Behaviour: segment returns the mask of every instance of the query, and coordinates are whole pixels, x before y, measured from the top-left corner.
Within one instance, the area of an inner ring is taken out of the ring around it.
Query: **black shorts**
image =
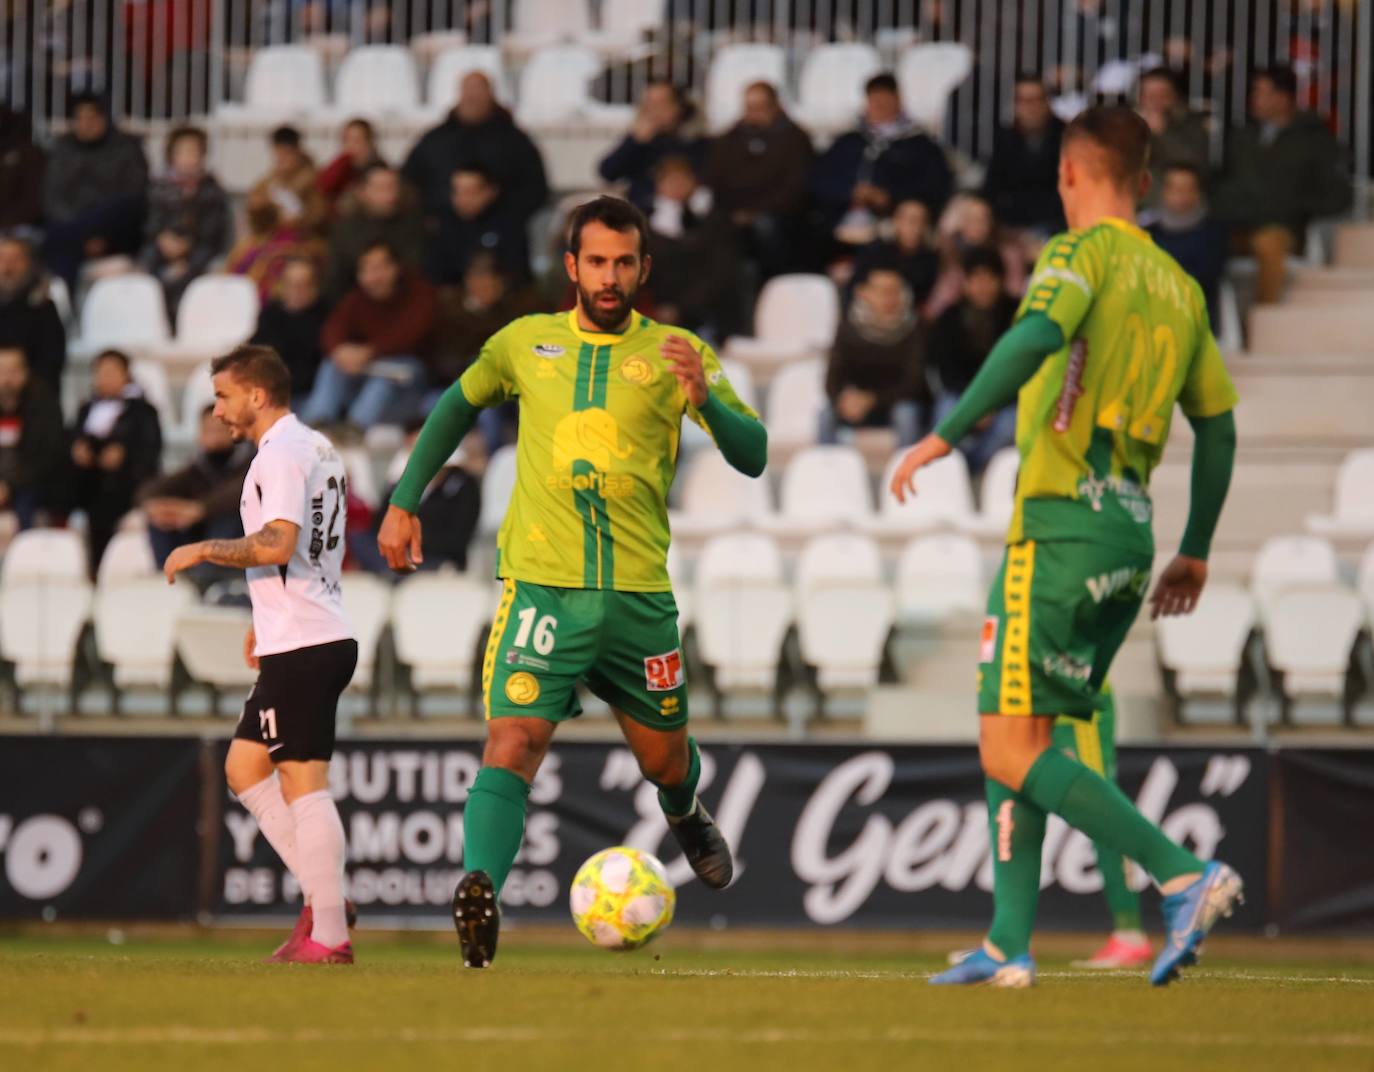
[[[348,639],[261,657],[259,676],[245,703],[233,738],[266,745],[272,761],[330,760],[335,746],[335,722],[338,700],[352,679],[358,656],[357,640]]]

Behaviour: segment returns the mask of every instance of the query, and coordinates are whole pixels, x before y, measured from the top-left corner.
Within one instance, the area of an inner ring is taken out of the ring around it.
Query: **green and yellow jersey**
[[[1232,410],[1238,397],[1211,332],[1201,288],[1144,231],[1122,219],[1109,219],[1090,228],[1053,237],[1040,256],[1017,318],[1040,313],[1060,327],[1065,343],[1021,389],[1018,398],[1017,443],[1021,458],[1014,513],[1006,541],[1089,538],[1153,554],[1152,509],[1147,484],[1164,451],[1176,402],[1188,417],[1212,417]]]
[[[655,322],[636,313],[624,334],[593,333],[580,328],[576,312],[523,317],[493,335],[458,382],[468,403],[483,408],[514,398],[520,402],[516,484],[498,538],[498,576],[558,588],[653,592],[671,591],[666,561],[670,538],[666,499],[675,474],[683,413],[710,432],[701,414],[690,403],[658,349],[670,334],[684,335],[701,353],[711,397],[736,413],[757,419],[731,388],[713,351],[689,332]]]

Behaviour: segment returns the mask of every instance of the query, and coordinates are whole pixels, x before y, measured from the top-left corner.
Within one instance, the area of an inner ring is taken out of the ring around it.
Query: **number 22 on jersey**
[[[1098,413],[1097,426],[1118,432],[1124,432],[1133,439],[1159,446],[1169,426],[1169,417],[1177,392],[1176,378],[1179,367],[1177,339],[1172,328],[1161,324],[1151,328],[1140,314],[1132,312],[1125,320],[1125,329],[1130,341],[1130,360],[1118,394],[1107,402]]]

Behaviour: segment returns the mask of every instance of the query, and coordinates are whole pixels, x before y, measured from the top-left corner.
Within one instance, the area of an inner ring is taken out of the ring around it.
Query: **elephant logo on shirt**
[[[620,446],[620,428],[614,417],[604,409],[592,408],[569,413],[558,422],[553,433],[553,466],[559,470],[569,470],[577,460],[588,462],[595,470],[605,472],[611,468],[612,459],[624,461],[632,454],[632,445]]]

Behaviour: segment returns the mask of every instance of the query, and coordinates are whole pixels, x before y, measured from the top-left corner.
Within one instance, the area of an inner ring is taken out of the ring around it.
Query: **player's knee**
[[[512,720],[493,720],[489,723],[488,736],[483,755],[484,766],[505,768],[520,775],[531,782],[543,757],[544,743],[528,728]]]
[[[641,771],[647,780],[657,785],[668,786],[679,785],[686,780],[690,765],[690,758],[685,747],[679,751],[666,749],[655,754],[638,757]]]
[[[984,735],[980,740],[979,751],[982,768],[986,776],[1013,789],[1019,789],[1027,773],[1042,749],[1025,743],[1001,740]]]
[[[238,796],[262,780],[263,776],[257,765],[246,762],[242,756],[236,755],[232,750],[226,759],[224,769],[227,783],[231,792]]]

